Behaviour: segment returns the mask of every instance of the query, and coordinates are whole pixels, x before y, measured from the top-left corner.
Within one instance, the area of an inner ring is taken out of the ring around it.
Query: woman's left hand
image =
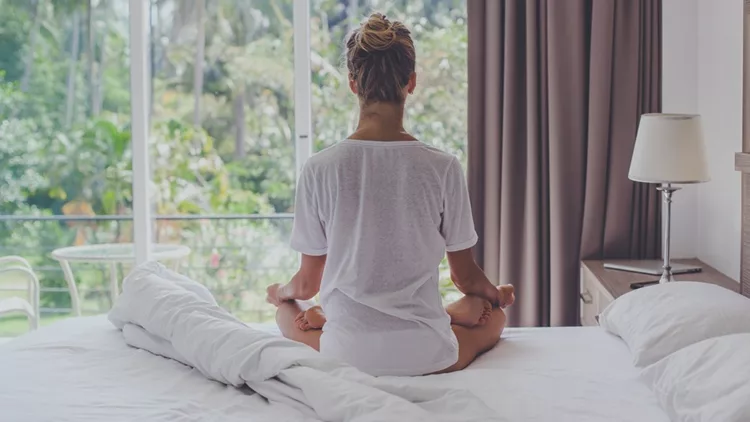
[[[282,285],[277,283],[271,285],[267,287],[267,294],[266,301],[271,304],[278,307],[282,302],[279,298],[279,290]]]

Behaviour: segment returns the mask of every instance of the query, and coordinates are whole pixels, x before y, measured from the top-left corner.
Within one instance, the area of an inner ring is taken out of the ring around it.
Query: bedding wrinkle
[[[430,421],[506,421],[472,393],[463,390],[430,386],[413,386],[398,378],[380,379],[364,373],[344,363],[327,357],[300,343],[252,329],[211,302],[206,301],[189,289],[173,282],[174,277],[157,264],[147,264],[136,269],[123,283],[123,291],[108,317],[116,328],[122,329],[123,338],[126,343],[152,352],[157,355],[181,360],[184,364],[197,369],[207,378],[234,386],[245,385],[272,403],[285,405],[309,417],[330,421],[350,421],[363,422],[389,420]],[[459,409],[455,403],[466,404],[467,408]]]

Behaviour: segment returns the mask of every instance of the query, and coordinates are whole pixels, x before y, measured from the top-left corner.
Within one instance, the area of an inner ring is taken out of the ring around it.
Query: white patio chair
[[[20,313],[25,314],[29,322],[30,331],[38,328],[39,324],[39,307],[40,283],[28,261],[21,257],[15,256],[0,257],[0,317],[7,314]],[[15,294],[26,292],[25,298]]]

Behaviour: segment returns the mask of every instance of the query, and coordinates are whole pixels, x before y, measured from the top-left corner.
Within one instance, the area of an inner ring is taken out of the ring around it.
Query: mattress
[[[195,370],[180,364],[125,345],[120,335],[103,316],[67,320],[27,335],[0,346],[0,419],[6,422],[23,421],[233,421],[298,421],[303,419],[295,410],[270,403],[247,389],[236,389],[206,379]],[[458,373],[410,379],[410,383],[448,386],[469,389],[510,421],[669,421],[648,388],[639,382],[626,347],[620,340],[595,327],[508,329],[497,347],[481,357],[467,369]],[[267,331],[278,331],[268,326],[256,326]]]

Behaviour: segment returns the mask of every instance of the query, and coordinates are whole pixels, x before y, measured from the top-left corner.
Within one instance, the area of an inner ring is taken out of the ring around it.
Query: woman
[[[328,356],[335,357],[373,375],[420,375],[461,370],[498,342],[506,321],[502,308],[514,302],[513,286],[494,287],[476,264],[471,251],[477,240],[463,171],[456,158],[418,141],[403,129],[404,101],[416,88],[415,51],[409,30],[400,22],[392,22],[380,14],[374,14],[346,38],[346,57],[351,91],[359,97],[360,113],[358,128],[348,139],[309,158],[301,174],[296,194],[296,208],[291,247],[302,254],[300,269],[288,284],[269,286],[267,300],[278,307],[276,320],[285,337],[307,344]],[[438,267],[446,251],[454,284],[466,296],[444,309],[438,289]],[[305,302],[320,293],[321,306],[312,306]]]

